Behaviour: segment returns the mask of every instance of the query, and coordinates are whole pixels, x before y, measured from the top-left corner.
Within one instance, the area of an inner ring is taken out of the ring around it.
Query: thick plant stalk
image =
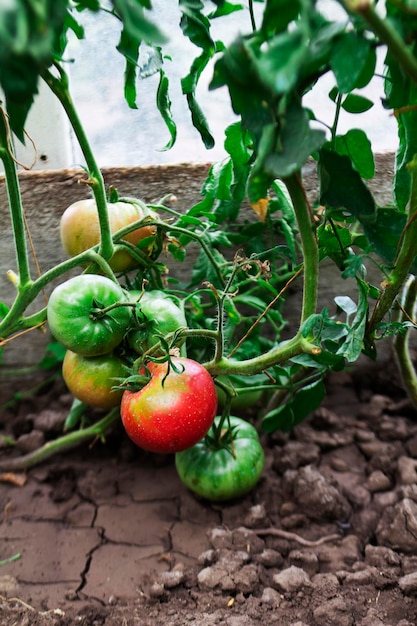
[[[391,309],[409,274],[411,266],[417,254],[417,156],[415,156],[408,166],[411,174],[411,190],[408,220],[402,235],[397,255],[392,269],[383,285],[383,291],[376,304],[368,326],[368,334],[371,338],[383,318]]]
[[[409,397],[417,409],[417,376],[413,361],[411,357],[409,345],[411,327],[409,327],[403,332],[398,334],[394,341],[394,347],[402,380],[409,396]],[[401,322],[413,320],[416,307],[417,291],[417,278],[413,275],[407,281],[403,291],[403,297],[398,321]]]
[[[344,7],[350,12],[360,15],[366,21],[370,28],[388,48],[392,55],[397,61],[406,75],[417,84],[417,60],[402,39],[398,32],[393,28],[388,20],[381,18],[374,7],[374,3],[369,0],[339,0]]]
[[[97,207],[99,219],[101,240],[99,253],[108,261],[114,255],[114,246],[110,226],[105,188],[103,177],[100,169],[97,164],[93,153],[85,132],[71,97],[68,86],[68,77],[60,66],[56,66],[60,74],[59,79],[46,69],[41,76],[61,103],[71,124],[87,165],[89,177],[87,181],[93,192]]]
[[[13,154],[13,149],[10,134],[11,133],[5,111],[0,107],[0,157],[3,163],[14,237],[15,249],[18,268],[18,273],[17,288],[19,292],[25,289],[31,282],[24,220],[22,204],[16,164]]]

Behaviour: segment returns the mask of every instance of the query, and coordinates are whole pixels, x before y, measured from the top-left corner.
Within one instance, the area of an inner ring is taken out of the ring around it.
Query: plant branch
[[[18,268],[19,276],[17,287],[20,292],[26,288],[31,282],[26,239],[24,218],[16,164],[13,154],[13,150],[7,116],[3,108],[0,106],[0,157],[3,163],[8,197],[13,230],[16,256]]]
[[[41,75],[44,80],[61,103],[71,124],[85,159],[88,171],[89,177],[87,181],[93,192],[97,207],[100,226],[100,253],[107,261],[111,259],[114,253],[114,247],[109,219],[104,181],[101,171],[98,166],[85,132],[75,107],[70,94],[68,84],[68,78],[62,67],[56,64],[56,68],[60,74],[59,78],[55,77],[49,70],[44,70]]]
[[[388,48],[393,57],[396,59],[403,70],[416,84],[417,82],[417,60],[402,39],[398,32],[393,28],[388,20],[380,17],[374,7],[370,0],[345,0],[341,2],[347,11],[360,15],[367,23],[371,29]]]
[[[283,180],[287,188],[292,201],[300,235],[302,254],[304,266],[304,278],[302,308],[300,323],[300,330],[307,318],[316,313],[318,296],[319,258],[318,245],[314,229],[312,214],[311,209],[302,184],[300,173],[296,173]]]
[[[109,412],[105,417],[91,426],[79,430],[62,436],[55,440],[48,442],[36,450],[20,457],[4,460],[0,462],[0,471],[16,471],[25,470],[38,464],[46,460],[58,452],[63,452],[71,449],[92,438],[102,437],[110,426],[119,418],[119,410],[117,406]]]
[[[401,376],[409,396],[415,407],[417,407],[417,377],[415,368],[410,354],[409,345],[409,335],[410,327],[401,332],[394,338],[394,347]],[[415,276],[411,276],[404,287],[402,303],[398,320],[400,322],[409,321],[413,321],[417,296],[417,281]]]
[[[382,285],[383,290],[375,305],[367,330],[368,336],[374,335],[377,327],[387,313],[392,307],[410,271],[411,266],[417,254],[417,154],[408,165],[411,175],[411,190],[408,221],[403,232],[398,252],[393,267],[386,280]]]

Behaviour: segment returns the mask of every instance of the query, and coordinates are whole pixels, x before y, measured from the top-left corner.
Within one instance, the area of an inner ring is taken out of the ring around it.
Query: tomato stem
[[[409,336],[410,326],[403,331],[397,334],[394,340],[394,347],[401,376],[409,396],[415,407],[417,407],[417,377],[415,368],[410,350],[409,341]],[[413,318],[415,312],[417,296],[417,280],[415,276],[411,276],[404,287],[403,293],[403,297],[398,320],[400,322],[408,321],[414,324]]]
[[[19,277],[17,287],[20,292],[24,291],[31,282],[26,241],[24,217],[16,164],[11,139],[11,132],[6,113],[2,107],[0,107],[0,157],[3,163],[14,237],[15,250],[19,273]]]
[[[87,264],[88,262],[93,263],[95,267],[100,267],[104,274],[113,280],[117,282],[113,272],[107,262],[93,248],[65,261],[42,274],[38,279],[27,285],[18,295],[6,315],[0,322],[0,341],[5,338],[10,336],[25,329],[32,328],[40,325],[46,321],[46,307],[33,314],[24,317],[24,314],[28,307],[45,287],[55,279],[78,266]]]
[[[48,442],[36,450],[27,454],[22,456],[1,461],[0,466],[0,471],[8,471],[25,470],[38,464],[43,462],[57,453],[69,450],[92,438],[102,437],[112,424],[119,419],[119,408],[115,407],[106,416],[94,424],[90,426],[62,436],[55,440]]]
[[[69,83],[67,74],[59,64],[55,62],[55,66],[59,73],[59,78],[55,76],[47,69],[42,71],[41,76],[61,103],[71,124],[87,165],[89,176],[87,182],[91,188],[96,202],[100,226],[100,245],[99,252],[107,261],[111,259],[114,253],[114,247],[110,225],[104,181],[100,168],[98,166],[92,150],[72,99],[69,89]]]
[[[393,267],[384,283],[384,287],[376,303],[369,322],[367,332],[368,336],[373,337],[376,331],[378,325],[384,317],[391,309],[400,291],[406,280],[417,252],[417,156],[416,154],[408,165],[411,176],[411,190],[408,214],[408,220],[401,237]]]

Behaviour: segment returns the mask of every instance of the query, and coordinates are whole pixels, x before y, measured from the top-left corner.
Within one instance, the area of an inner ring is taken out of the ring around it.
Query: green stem
[[[24,220],[21,197],[16,164],[13,154],[13,150],[10,137],[10,130],[4,110],[0,106],[0,157],[3,163],[14,237],[15,249],[19,275],[18,289],[20,293],[31,283]]]
[[[292,200],[300,236],[302,253],[304,268],[304,278],[302,308],[300,323],[300,329],[306,320],[316,312],[318,299],[319,257],[318,245],[314,229],[311,211],[301,179],[300,174],[296,173],[283,181],[285,184]]]
[[[36,313],[26,317],[23,316],[28,307],[48,284],[70,270],[88,263],[94,263],[100,267],[104,274],[116,281],[114,274],[106,261],[95,251],[90,249],[74,257],[69,259],[47,271],[18,295],[6,315],[0,323],[0,343],[14,333],[40,325],[46,320],[46,306]]]
[[[384,290],[377,301],[368,326],[368,335],[371,336],[376,332],[377,327],[388,311],[390,311],[409,273],[412,264],[417,254],[417,154],[408,165],[411,175],[411,189],[408,220],[404,230],[395,262],[393,268],[389,274],[384,284]]]
[[[33,452],[27,454],[20,457],[4,460],[0,462],[0,471],[18,471],[25,470],[38,464],[46,460],[58,452],[63,452],[71,449],[92,438],[103,436],[106,431],[119,417],[119,408],[115,407],[106,416],[92,426],[70,433],[52,441],[48,442]]]
[[[416,372],[409,348],[409,334],[410,328],[407,328],[404,332],[400,333],[395,337],[394,346],[398,364],[402,379],[409,396],[415,407],[417,407],[417,377]],[[415,276],[411,276],[404,287],[403,294],[402,309],[399,315],[398,321],[401,322],[413,319],[417,296],[417,281]]]
[[[146,219],[138,222],[133,222],[127,226],[124,227],[118,231],[113,236],[115,242],[119,242],[125,235],[137,229],[139,224],[143,223],[149,226],[154,225],[160,228],[173,233],[182,234],[199,243],[207,257],[213,268],[221,285],[225,286],[225,280],[221,272],[221,270],[209,246],[205,241],[203,236],[178,226],[172,225],[156,220],[150,220]]]
[[[254,33],[256,30],[256,24],[255,15],[254,11],[253,0],[249,0],[249,12],[250,14],[251,26]]]
[[[99,252],[105,260],[110,260],[114,253],[114,247],[110,225],[107,204],[106,192],[103,177],[100,169],[98,166],[81,122],[71,97],[68,84],[68,78],[62,67],[55,65],[60,74],[59,78],[55,77],[49,70],[44,70],[41,75],[52,91],[60,101],[71,124],[87,165],[89,176],[87,183],[91,186],[96,203],[99,217],[101,239]]]
[[[313,354],[321,351],[317,347],[306,339],[298,332],[295,336],[288,341],[282,343],[265,353],[252,358],[240,361],[227,358],[224,358],[217,362],[213,360],[204,364],[207,370],[213,375],[243,375],[250,376],[261,372],[280,363],[283,363],[294,357],[304,352]]]
[[[369,25],[374,33],[378,36],[381,41],[386,44],[391,54],[398,62],[404,71],[413,81],[417,83],[417,61],[416,59],[396,30],[392,27],[389,21],[380,17],[374,7],[370,0],[345,0],[342,3],[347,10],[353,13],[359,14]]]
[[[333,124],[331,128],[331,137],[333,146],[334,146],[337,130],[337,128],[340,116],[341,107],[342,101],[342,94],[339,93],[337,97],[335,102],[336,106],[335,116]]]

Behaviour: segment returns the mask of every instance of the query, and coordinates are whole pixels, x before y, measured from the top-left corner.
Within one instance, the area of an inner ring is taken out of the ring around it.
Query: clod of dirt
[[[400,588],[406,595],[410,595],[417,596],[417,572],[413,572],[400,578],[398,582]]]
[[[310,576],[301,568],[295,566],[291,566],[283,570],[279,573],[274,575],[272,579],[275,588],[283,593],[295,593],[311,586]]]
[[[327,478],[316,468],[310,465],[299,470],[294,483],[294,496],[297,503],[302,507],[309,518],[315,520],[324,520],[329,519],[333,520],[346,521],[349,517],[351,513],[351,507],[334,482]]]
[[[392,507],[390,507],[384,512],[376,530],[377,539],[379,544],[388,546],[394,549],[407,553],[415,553],[417,550],[417,504],[411,499],[405,498]]]
[[[313,613],[314,623],[317,626],[353,626],[354,620],[350,607],[343,598],[337,597],[326,601],[315,609]]]

